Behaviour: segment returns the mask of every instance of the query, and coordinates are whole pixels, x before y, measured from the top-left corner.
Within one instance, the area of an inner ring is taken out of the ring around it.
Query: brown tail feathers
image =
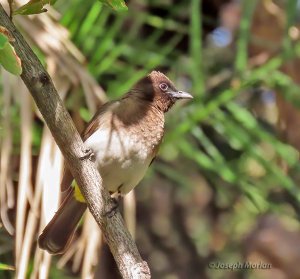
[[[46,250],[52,254],[60,254],[64,252],[70,242],[75,231],[76,227],[87,207],[85,203],[78,202],[74,197],[74,190],[72,189],[68,194],[57,211],[52,219],[45,228],[41,234],[38,239],[38,243],[40,248]]]

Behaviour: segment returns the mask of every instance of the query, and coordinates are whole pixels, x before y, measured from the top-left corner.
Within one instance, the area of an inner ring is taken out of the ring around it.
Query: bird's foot
[[[88,159],[92,161],[94,160],[95,156],[92,150],[93,149],[88,148],[88,149],[83,150],[84,155],[80,157],[80,160],[83,160]]]
[[[110,217],[108,218],[112,218],[116,213],[119,206],[119,199],[117,198],[111,197],[110,200],[107,211],[106,210],[105,216]]]

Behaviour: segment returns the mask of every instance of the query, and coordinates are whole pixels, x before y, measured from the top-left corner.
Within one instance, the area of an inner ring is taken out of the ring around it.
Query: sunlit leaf
[[[109,6],[114,10],[118,11],[119,12],[123,11],[127,11],[128,9],[125,2],[123,1],[125,0],[98,0],[104,4],[108,5]]]
[[[48,10],[43,7],[48,4],[51,5],[52,5],[58,0],[31,0],[26,4],[22,6],[13,12],[14,15],[21,14],[19,15],[24,15],[37,14],[42,13],[47,11]]]
[[[16,269],[12,266],[6,264],[0,263],[0,270],[12,270],[12,271]]]
[[[4,35],[0,33],[0,49],[3,49],[8,42],[8,40],[7,36]]]
[[[15,75],[21,75],[22,71],[21,61],[20,59],[15,52],[14,48],[13,47],[8,41],[2,49],[0,49],[0,63],[6,70]]]

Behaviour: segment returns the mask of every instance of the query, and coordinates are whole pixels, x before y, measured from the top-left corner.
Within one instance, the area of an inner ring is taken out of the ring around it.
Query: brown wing
[[[111,101],[111,102],[106,103],[102,106],[100,108],[94,116],[88,123],[86,128],[81,135],[81,136],[83,140],[84,141],[92,135],[96,130],[100,128],[103,122],[103,120],[101,117],[115,101]]]
[[[81,136],[83,140],[84,141],[98,129],[100,128],[103,122],[101,118],[101,117],[104,113],[114,102],[115,101],[111,101],[111,102],[106,103],[100,107],[100,108],[94,116],[89,122],[86,128],[81,135]],[[70,186],[73,180],[73,176],[66,163],[64,163],[64,171],[62,180],[61,185],[61,191],[63,192],[67,190]]]

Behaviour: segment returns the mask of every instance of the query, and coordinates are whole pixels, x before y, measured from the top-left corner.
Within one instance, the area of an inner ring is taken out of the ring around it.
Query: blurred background
[[[300,166],[299,161],[300,137],[300,74],[300,43],[300,0],[263,0],[259,1],[217,0],[127,0],[129,12],[117,13],[95,0],[57,1],[47,13],[31,16],[15,16],[14,21],[49,72],[77,127],[81,131],[96,109],[107,100],[116,98],[127,92],[136,81],[154,69],[164,71],[179,88],[192,93],[195,97],[192,102],[179,104],[167,115],[166,134],[158,157],[139,186],[125,198],[121,209],[128,227],[135,239],[142,256],[148,262],[154,279],[236,279],[293,279],[300,278],[300,214]],[[61,256],[51,256],[36,247],[37,236],[53,215],[59,203],[59,187],[63,159],[31,97],[21,80],[1,70],[0,105],[1,124],[0,187],[1,218],[0,227],[0,278],[103,278],[111,279],[120,278],[108,248],[91,216],[86,214],[67,252]],[[249,262],[254,268],[232,270],[214,266]]]

